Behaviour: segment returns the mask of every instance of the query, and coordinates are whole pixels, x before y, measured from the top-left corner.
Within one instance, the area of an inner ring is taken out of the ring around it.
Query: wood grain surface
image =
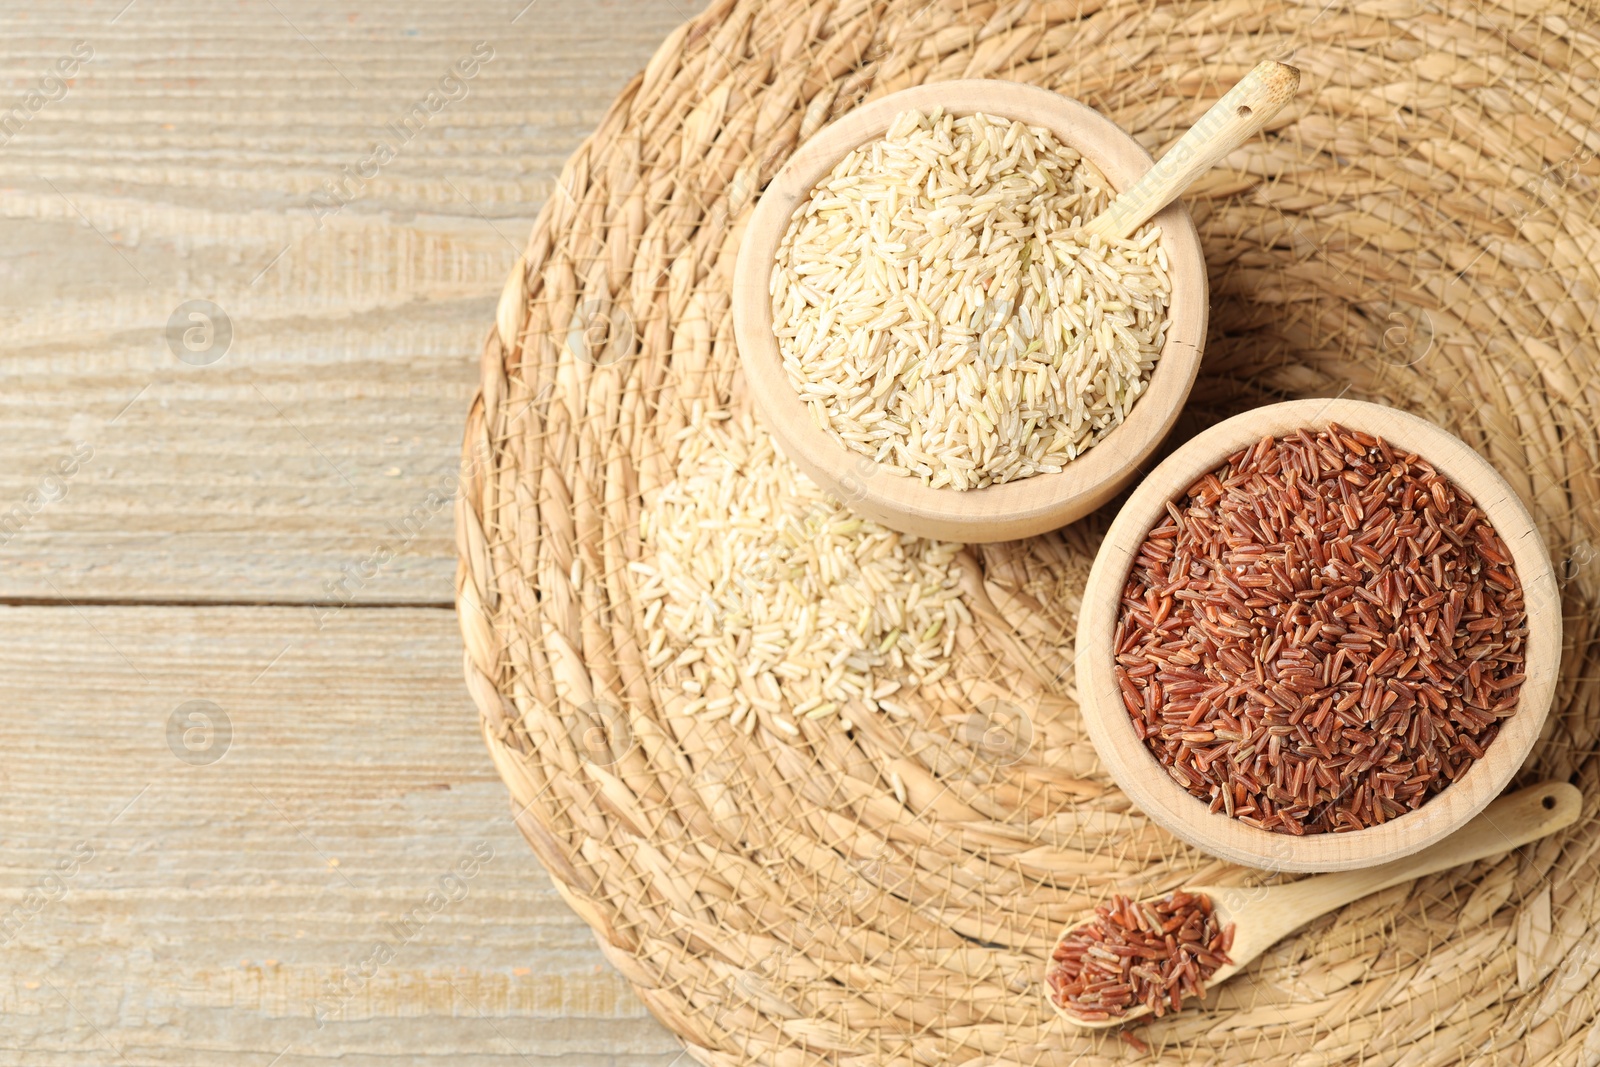
[[[77,441],[95,449],[59,500],[32,513],[0,554],[0,597],[268,601],[320,599],[345,566],[374,552],[453,470],[480,345],[506,274],[562,163],[669,31],[700,6],[697,0],[516,0],[467,4],[398,3],[374,9],[272,0],[223,5],[139,0],[88,4],[38,5],[12,0],[0,19],[0,99],[22,103],[76,46],[93,50],[61,97],[31,114],[0,148],[0,276],[5,288],[0,333],[0,516],[21,503]],[[439,509],[357,601],[448,604],[454,561],[448,509]],[[188,300],[211,300],[229,317],[233,343],[217,361],[198,367],[176,359],[164,335],[173,312]],[[494,54],[407,142],[391,130],[476,46]],[[359,173],[381,139],[396,151],[369,181]],[[350,201],[327,212],[330,183]]]
[[[561,901],[512,824],[461,679],[449,498],[480,343],[505,275],[563,161],[665,37],[701,0],[548,0],[362,7],[279,0],[25,4],[0,5],[0,751],[0,1064],[409,1063],[671,1064],[681,1052],[600,955],[587,928]],[[183,316],[169,341],[169,321],[190,300],[216,305],[209,346]]]
[[[0,704],[0,788],[0,1064],[395,1063],[435,1056],[450,1063],[669,1064],[680,1049],[601,958],[588,929],[557,895],[510,820],[505,794],[477,735],[477,716],[460,682],[460,645],[451,613],[435,609],[352,609],[320,634],[306,638],[305,610],[288,608],[0,607]]]

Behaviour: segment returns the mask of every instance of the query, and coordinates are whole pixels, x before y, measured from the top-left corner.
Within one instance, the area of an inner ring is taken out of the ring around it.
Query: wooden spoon
[[[1085,230],[1109,239],[1125,238],[1189,187],[1202,174],[1259,130],[1284,107],[1297,90],[1300,74],[1298,68],[1266,60],[1255,67],[1200,118],[1198,122],[1155,163],[1136,184],[1120,193],[1107,209],[1088,223]]]
[[[1580,814],[1582,796],[1578,789],[1566,782],[1546,782],[1497,799],[1457,832],[1426,849],[1379,866],[1306,878],[1286,885],[1245,887],[1185,886],[1184,891],[1209,896],[1221,925],[1234,924],[1235,934],[1229,957],[1233,962],[1218,969],[1206,983],[1207,990],[1226,980],[1286,935],[1326,913],[1372,893],[1424,876],[1511,850],[1572,824]],[[1046,994],[1052,1005],[1069,1023],[1087,1029],[1105,1029],[1151,1014],[1144,1004],[1105,1021],[1084,1021],[1056,1003],[1046,984]],[[1081,919],[1067,927],[1061,938],[1085,921]]]

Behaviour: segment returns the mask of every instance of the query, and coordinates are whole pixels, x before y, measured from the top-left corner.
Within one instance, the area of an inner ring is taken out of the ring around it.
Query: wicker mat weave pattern
[[[670,665],[652,672],[636,588],[640,511],[673,474],[679,439],[698,411],[742,406],[727,294],[742,227],[760,190],[801,140],[858,103],[919,82],[990,76],[1043,84],[1104,110],[1157,155],[1259,58],[1286,57],[1305,72],[1300,97],[1259,137],[1204,179],[1188,198],[1206,248],[1214,311],[1205,362],[1178,439],[1230,413],[1279,398],[1346,395],[1398,405],[1441,422],[1486,454],[1529,503],[1561,568],[1568,645],[1556,706],[1524,778],[1571,778],[1591,798],[1577,827],[1516,853],[1395,888],[1310,925],[1193,1010],[1139,1028],[1139,1038],[1175,1062],[1600,1064],[1600,819],[1600,654],[1595,606],[1600,594],[1600,276],[1600,30],[1595,11],[1553,1],[1167,2],[1160,0],[716,0],[670,38],[564,170],[502,298],[465,439],[458,592],[468,683],[523,832],[565,896],[653,1012],[706,1064],[1089,1064],[1141,1055],[1115,1036],[1070,1033],[1041,999],[1043,961],[1063,919],[1116,891],[1147,895],[1190,881],[1241,882],[1266,877],[1210,861],[1149,824],[1101,773],[1077,718],[1072,674],[1074,611],[1105,516],[1030,541],[970,549],[963,559],[974,624],[960,632],[950,673],[922,690],[909,719],[806,720],[797,739],[687,715]]]

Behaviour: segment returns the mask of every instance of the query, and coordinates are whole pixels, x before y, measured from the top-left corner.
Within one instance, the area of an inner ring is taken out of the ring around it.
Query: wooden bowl
[[[1232,862],[1279,871],[1333,871],[1371,866],[1421,850],[1469,821],[1505,788],[1536,742],[1552,701],[1561,653],[1561,605],[1549,553],[1525,506],[1498,473],[1460,439],[1426,420],[1395,409],[1359,401],[1315,399],[1270,405],[1230,418],[1191,439],[1161,463],[1131,495],[1110,528],[1093,565],[1083,596],[1077,640],[1078,695],[1088,732],[1104,764],[1128,797],[1158,824],[1194,846]],[[1114,679],[1112,648],[1121,595],[1137,551],[1171,502],[1230,455],[1266,436],[1326,427],[1330,422],[1379,436],[1422,457],[1472,497],[1509,548],[1523,589],[1527,616],[1526,674],[1516,711],[1465,775],[1416,809],[1383,824],[1358,831],[1297,836],[1259,829],[1217,812],[1179,786],[1136,734]]]
[[[1167,338],[1145,393],[1136,402],[1125,421],[1061,471],[971,490],[926,487],[919,479],[890,471],[838,442],[819,427],[787,377],[773,330],[770,282],[776,254],[794,211],[846,153],[883,135],[900,112],[939,106],[954,114],[988,113],[1047,128],[1101,170],[1116,191],[1133,183],[1152,165],[1149,153],[1110,120],[1081,103],[1040,88],[993,79],[932,83],[895,93],[855,109],[805,143],[771,182],[748,223],[737,261],[732,298],[737,345],[746,382],[764,422],[785,454],[821,487],[865,517],[909,534],[969,543],[1015,539],[1055,529],[1094,510],[1123,488],[1170,430],[1192,386],[1200,360],[1208,316],[1207,278],[1198,236],[1185,206],[1176,202],[1155,216],[1169,260],[1172,287]]]

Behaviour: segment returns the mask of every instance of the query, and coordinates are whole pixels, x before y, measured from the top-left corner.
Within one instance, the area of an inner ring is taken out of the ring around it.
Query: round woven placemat
[[[988,75],[1046,85],[1102,109],[1157,154],[1259,58],[1288,57],[1305,72],[1300,96],[1270,129],[1202,181],[1189,198],[1208,257],[1213,305],[1207,356],[1178,438],[1235,411],[1286,397],[1350,395],[1405,407],[1447,426],[1487,455],[1530,505],[1562,571],[1568,647],[1554,712],[1523,778],[1572,779],[1591,797],[1579,826],[1519,852],[1384,892],[1311,924],[1191,1011],[1138,1028],[1137,1039],[1179,1062],[1600,1063],[1600,904],[1599,651],[1593,610],[1600,587],[1600,386],[1598,382],[1600,38],[1594,11],[1557,3],[1328,2],[718,0],[669,39],[566,167],[502,299],[466,436],[458,593],[468,683],[522,830],[564,894],[650,1008],[705,1063],[1090,1063],[1144,1054],[1115,1035],[1070,1033],[1041,997],[1042,965],[1062,920],[1114,891],[1144,895],[1186,882],[1261,879],[1186,848],[1134,811],[1097,766],[1072,698],[1076,599],[1106,518],[1100,515],[1050,536],[969,550],[967,592],[977,623],[960,635],[952,671],[917,702],[910,720],[808,723],[797,740],[686,717],[651,676],[629,562],[641,555],[637,516],[673,472],[677,436],[696,410],[743,406],[729,312],[729,272],[754,198],[800,140],[859,102],[919,82]]]

